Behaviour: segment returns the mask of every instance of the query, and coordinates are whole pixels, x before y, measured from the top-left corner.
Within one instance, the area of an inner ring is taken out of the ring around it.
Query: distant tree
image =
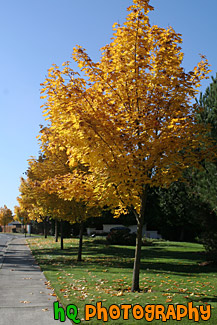
[[[202,171],[195,171],[194,175],[196,180],[195,185],[196,192],[205,203],[210,205],[211,209],[217,213],[217,159],[211,162],[205,159],[204,160],[202,166],[203,167]],[[199,123],[204,125],[209,126],[208,135],[212,137],[217,146],[217,74],[216,77],[211,77],[212,80],[210,84],[207,88],[204,94],[200,93],[200,98],[198,102],[200,109],[198,117]]]
[[[192,194],[188,182],[188,178],[185,173],[186,182],[179,182],[179,181],[172,183],[168,189],[158,189],[159,200],[159,204],[161,211],[161,220],[159,220],[161,230],[164,237],[170,240],[187,241],[194,241],[200,234],[202,230],[201,223],[199,216],[200,207],[200,203],[199,199]]]
[[[68,156],[64,150],[59,150],[56,147],[53,151],[47,149],[50,131],[47,127],[41,130],[43,141],[43,154],[40,155],[38,159],[34,158],[29,159],[29,167],[27,171],[27,180],[21,180],[21,185],[20,189],[21,195],[18,199],[22,207],[26,207],[29,212],[30,218],[38,220],[43,220],[46,226],[46,220],[48,216],[53,219],[60,222],[61,242],[61,247],[63,250],[63,221],[67,221],[71,223],[80,223],[80,225],[78,256],[77,260],[81,262],[83,233],[84,225],[84,221],[91,216],[99,216],[100,211],[96,204],[89,206],[87,201],[81,200],[80,197],[75,195],[80,191],[84,191],[82,182],[76,178],[77,168],[75,172],[68,166]],[[74,185],[74,192],[70,189],[71,192],[66,194],[67,189],[66,185],[69,178],[70,178]],[[82,173],[83,171],[82,166],[80,166]],[[71,197],[73,192],[75,197]],[[70,194],[70,199],[68,199],[68,194]]]
[[[23,209],[19,206],[14,206],[14,220],[20,222],[24,226],[25,224],[25,236],[26,234],[26,226],[30,221],[27,210]]]
[[[199,122],[205,125],[209,126],[209,130],[208,134],[217,142],[217,73],[215,79],[212,75],[211,80],[212,80],[210,84],[206,89],[204,94],[202,93],[201,92],[200,97],[197,102],[200,109],[199,111],[198,118]]]
[[[204,231],[203,232],[203,242],[207,251],[212,252],[213,257],[217,260],[217,235],[216,231],[217,223],[217,158],[211,162],[205,157],[201,165],[203,169],[197,170],[193,170],[191,186],[192,186],[192,192],[198,200],[202,201],[209,211],[204,217],[202,221]],[[201,93],[199,99],[197,103],[199,108],[198,120],[198,124],[207,127],[207,136],[212,137],[217,147],[217,74],[216,77],[212,77],[210,85],[206,89],[204,94]]]
[[[5,226],[9,223],[13,221],[13,215],[11,210],[6,207],[8,206],[4,205],[4,207],[1,207],[0,210],[0,224],[4,226],[4,232],[5,230]]]
[[[24,224],[27,224],[30,220],[28,216],[28,212],[25,210],[21,209],[21,207],[19,206],[14,206],[14,220]]]

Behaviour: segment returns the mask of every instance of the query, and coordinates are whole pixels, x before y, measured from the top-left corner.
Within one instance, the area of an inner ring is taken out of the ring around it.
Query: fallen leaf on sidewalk
[[[32,302],[29,301],[20,301],[20,303],[22,303],[27,304]]]
[[[44,309],[41,310],[43,311],[48,311],[50,309],[46,308]]]

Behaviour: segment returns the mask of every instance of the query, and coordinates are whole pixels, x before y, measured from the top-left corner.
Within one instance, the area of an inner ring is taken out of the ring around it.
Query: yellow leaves
[[[4,225],[4,226],[6,225],[13,220],[13,218],[12,211],[8,208],[7,207],[5,204],[4,207],[0,207],[0,224]]]
[[[208,77],[207,75],[212,71],[209,69],[210,65],[209,66],[208,61],[204,55],[200,55],[201,57],[201,61],[194,67],[193,72],[192,74],[191,72],[191,81],[194,85],[195,88],[197,88],[201,86],[201,80],[209,78]],[[199,91],[197,90],[196,90],[197,92]]]
[[[79,68],[81,68],[85,65],[84,64],[83,62],[79,62],[78,65]]]
[[[43,131],[40,139],[42,148],[47,155],[67,151],[67,167],[71,170],[65,171],[59,165],[52,169],[52,162],[48,160],[45,168],[41,170],[41,176],[45,177],[42,188],[62,199],[71,200],[76,197],[84,201],[99,201],[120,208],[116,212],[115,217],[126,212],[126,207],[133,205],[139,214],[140,208],[140,195],[143,184],[157,185],[168,185],[180,176],[184,168],[198,163],[198,158],[192,153],[195,148],[200,146],[204,131],[197,129],[193,119],[194,111],[191,102],[201,81],[209,72],[207,59],[203,57],[193,72],[186,73],[181,65],[183,57],[180,46],[182,40],[181,35],[176,33],[172,28],[162,28],[150,25],[147,14],[152,8],[147,0],[134,0],[134,5],[129,8],[130,12],[124,25],[114,24],[115,33],[111,43],[102,48],[102,59],[95,64],[80,45],[73,49],[72,57],[86,76],[83,78],[72,70],[68,61],[64,63],[62,72],[55,64],[51,67],[47,78],[42,85],[42,99],[46,99],[43,113],[50,123],[49,131]],[[89,173],[83,174],[73,172],[81,166],[88,166]],[[186,147],[184,155],[178,154]],[[55,170],[56,175],[52,174],[51,170]]]
[[[62,62],[62,66],[69,66],[70,62],[71,61],[67,61],[63,63]]]

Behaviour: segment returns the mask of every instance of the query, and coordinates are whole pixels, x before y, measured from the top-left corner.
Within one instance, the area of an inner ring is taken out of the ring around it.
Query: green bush
[[[115,227],[113,228],[112,228],[107,236],[107,240],[109,244],[124,245],[133,245],[133,247],[136,243],[136,234],[134,233],[130,233],[130,229],[129,228],[121,227]]]
[[[213,261],[217,263],[217,233],[213,232],[206,232],[203,236],[201,240],[202,244],[203,244],[205,249],[207,253],[207,257]]]

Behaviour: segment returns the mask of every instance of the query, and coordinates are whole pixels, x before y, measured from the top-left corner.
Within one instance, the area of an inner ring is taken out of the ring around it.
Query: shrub
[[[116,227],[112,228],[106,238],[109,244],[124,245],[135,245],[136,243],[136,234],[134,233],[130,233],[130,229],[125,227]]]
[[[148,238],[144,236],[142,240],[142,245],[145,246],[152,246],[154,244],[152,239]]]
[[[202,244],[203,244],[208,256],[208,258],[215,262],[217,262],[217,233],[213,232],[206,232],[203,236],[201,240]]]

